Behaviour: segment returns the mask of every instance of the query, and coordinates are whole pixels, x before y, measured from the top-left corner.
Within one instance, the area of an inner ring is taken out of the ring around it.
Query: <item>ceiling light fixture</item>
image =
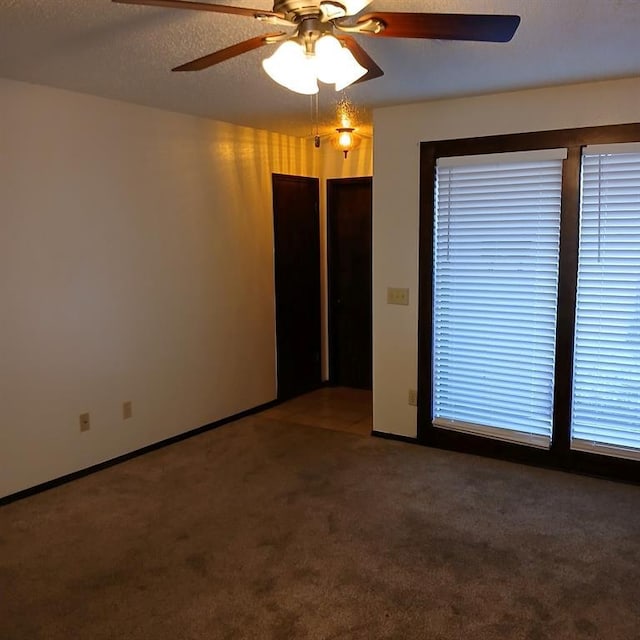
[[[298,35],[282,43],[271,57],[264,59],[262,64],[265,71],[274,81],[294,92],[309,95],[316,94],[319,90],[318,81],[335,85],[335,90],[340,91],[367,74],[367,69],[360,65],[349,49],[344,46],[336,37],[326,32],[326,27],[314,18],[303,21]]]
[[[361,141],[360,136],[355,134],[354,122],[356,118],[357,112],[356,108],[346,95],[343,94],[342,98],[338,102],[336,106],[336,113],[339,121],[339,125],[336,129],[336,135],[333,136],[333,144],[335,148],[343,152],[346,161],[348,153],[358,147]]]
[[[360,141],[358,137],[354,135],[355,128],[351,127],[340,127],[336,129],[337,133],[337,136],[335,140],[335,146],[344,153],[344,158],[347,159],[348,153],[357,147]]]

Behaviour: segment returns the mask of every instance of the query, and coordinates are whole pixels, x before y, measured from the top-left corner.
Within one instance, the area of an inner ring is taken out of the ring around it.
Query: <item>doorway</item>
[[[274,248],[277,366],[277,396],[279,400],[285,400],[317,388],[321,385],[321,308],[319,200],[319,179],[279,174],[273,174]]]
[[[362,178],[332,179],[327,181],[327,238],[328,286],[329,366],[329,378],[332,385],[372,390],[372,177]]]

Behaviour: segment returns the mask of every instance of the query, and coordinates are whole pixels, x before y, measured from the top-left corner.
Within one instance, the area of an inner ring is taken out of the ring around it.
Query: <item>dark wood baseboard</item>
[[[434,427],[430,427],[422,430],[418,443],[428,447],[491,458],[520,464],[636,485],[640,484],[637,461],[576,451],[563,451],[540,449],[532,447]]]
[[[384,439],[397,441],[412,444],[420,444],[417,438],[390,433],[373,430],[371,433],[372,436]]]
[[[457,432],[433,428],[425,435],[415,438],[372,430],[372,436],[458,453],[492,458],[497,460],[602,479],[636,485],[640,485],[636,461],[616,458],[574,451],[569,455],[559,455],[553,452]]]
[[[208,424],[185,432],[146,446],[136,450],[86,468],[82,469],[0,498],[0,507],[15,501],[25,498],[61,485],[151,452],[212,430],[235,421],[261,412],[280,404],[279,400],[274,400]]]

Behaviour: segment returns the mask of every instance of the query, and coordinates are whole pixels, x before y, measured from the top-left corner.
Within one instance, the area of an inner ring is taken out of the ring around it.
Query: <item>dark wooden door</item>
[[[327,193],[329,317],[329,361],[330,381],[336,385],[367,389],[372,389],[372,178],[351,178],[329,180]]]
[[[320,237],[319,218],[319,179],[277,174],[273,174],[274,243],[278,399],[286,399],[317,388],[321,383]]]

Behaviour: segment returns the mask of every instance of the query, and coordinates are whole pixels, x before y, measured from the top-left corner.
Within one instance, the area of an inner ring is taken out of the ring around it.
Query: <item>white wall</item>
[[[319,176],[321,162],[307,141],[44,87],[0,79],[0,473],[1,497],[275,399],[275,362],[271,172]],[[91,431],[79,432],[78,415],[91,412]],[[123,422],[121,412],[123,400],[133,401],[133,418]]]
[[[640,121],[640,78],[630,79],[431,102],[376,110],[374,114],[374,383],[374,428],[378,431],[416,437],[416,410],[407,403],[408,388],[417,388],[417,295],[418,273],[419,161],[419,142],[500,134],[637,122]],[[389,286],[410,288],[410,306],[386,306],[386,290]]]

